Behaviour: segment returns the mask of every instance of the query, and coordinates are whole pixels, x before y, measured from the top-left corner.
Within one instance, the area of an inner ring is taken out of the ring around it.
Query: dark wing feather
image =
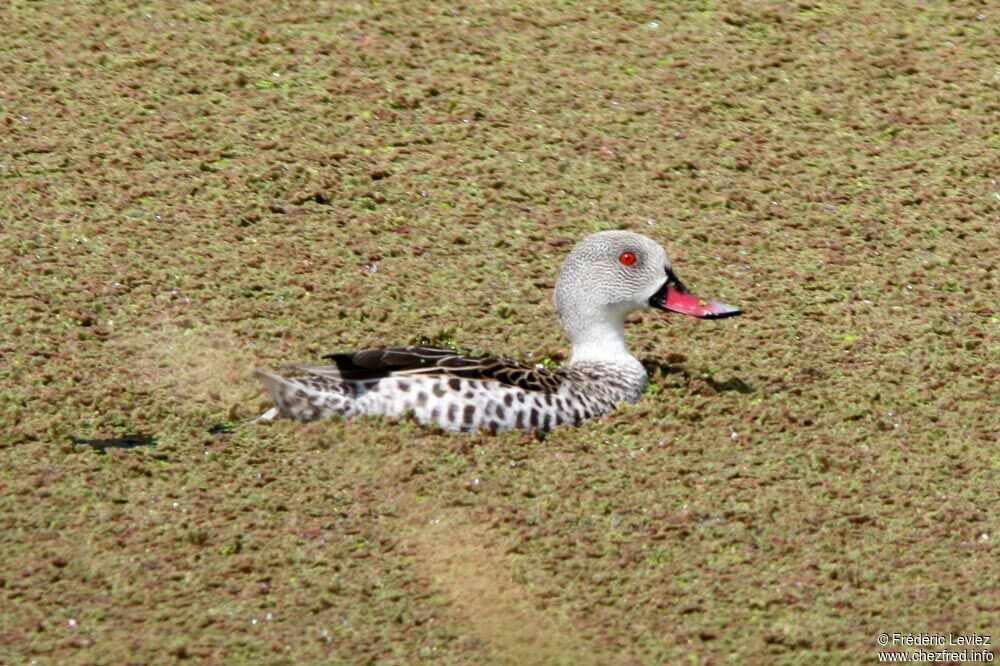
[[[562,371],[527,365],[506,357],[468,356],[449,348],[417,346],[366,349],[350,353],[336,353],[323,356],[335,365],[340,376],[346,380],[359,380],[376,379],[396,374],[427,375],[447,375],[469,379],[490,380],[531,391],[556,392],[565,379]]]

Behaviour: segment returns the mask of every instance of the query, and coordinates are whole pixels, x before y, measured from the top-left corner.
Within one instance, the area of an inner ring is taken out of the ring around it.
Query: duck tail
[[[288,378],[265,371],[256,370],[253,375],[264,385],[274,406],[263,414],[258,420],[270,421],[279,416],[304,421],[310,421],[322,418],[332,414],[344,412],[346,397],[342,391],[336,391],[334,387],[325,387],[321,385],[321,378],[302,377],[298,378]]]

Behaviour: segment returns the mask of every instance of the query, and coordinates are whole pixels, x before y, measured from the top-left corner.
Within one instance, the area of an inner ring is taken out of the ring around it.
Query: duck
[[[627,349],[624,326],[627,315],[647,307],[707,319],[718,319],[740,315],[742,310],[694,295],[681,283],[665,250],[655,240],[631,231],[617,230],[589,234],[571,249],[558,274],[555,289],[555,306],[571,347],[570,361],[562,367],[525,364],[507,356],[466,355],[452,348],[416,345],[372,348],[324,355],[319,363],[293,363],[282,366],[281,374],[257,369],[254,376],[263,384],[274,406],[259,418],[269,422],[278,416],[307,422],[334,416],[378,415],[393,421],[411,414],[418,422],[447,431],[474,431],[484,427],[495,433],[513,430],[542,433],[562,424],[574,424],[612,412],[622,403],[638,402],[650,381],[644,365]]]

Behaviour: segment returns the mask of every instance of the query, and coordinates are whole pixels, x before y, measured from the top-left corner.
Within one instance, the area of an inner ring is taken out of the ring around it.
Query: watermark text
[[[888,649],[878,651],[878,663],[925,663],[938,662],[961,663],[994,663],[996,655],[992,650],[992,637],[986,634],[882,632],[875,638],[879,647]]]

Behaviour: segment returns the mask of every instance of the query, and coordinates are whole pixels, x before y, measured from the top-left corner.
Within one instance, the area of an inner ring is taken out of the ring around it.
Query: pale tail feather
[[[289,363],[281,366],[281,369],[285,371],[300,372],[333,379],[341,379],[341,373],[338,366],[329,364],[295,363]]]
[[[342,394],[325,391],[294,378],[287,378],[264,371],[258,370],[253,374],[265,387],[275,407],[261,415],[260,420],[270,421],[278,415],[304,421],[315,420],[343,410],[345,398]]]

